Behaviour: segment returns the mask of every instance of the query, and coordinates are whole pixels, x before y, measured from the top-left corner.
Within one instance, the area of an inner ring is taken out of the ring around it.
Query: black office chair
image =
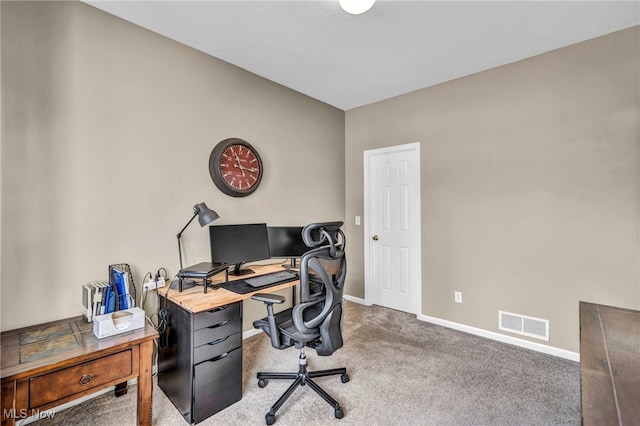
[[[274,315],[273,303],[283,303],[285,298],[278,295],[257,293],[251,298],[266,303],[268,316],[253,323],[254,327],[263,331],[270,336],[272,346],[277,349],[284,349],[293,346],[300,350],[298,372],[283,373],[271,372],[261,372],[257,374],[259,388],[266,387],[268,379],[290,379],[294,380],[285,393],[277,400],[265,417],[267,425],[274,425],[276,412],[292,394],[297,387],[307,384],[334,408],[335,417],[339,419],[343,417],[343,411],[338,402],[313,381],[312,378],[334,375],[341,375],[341,380],[344,384],[350,380],[345,368],[316,371],[307,371],[306,358],[304,350],[305,346],[313,348],[321,356],[328,356],[343,346],[342,331],[342,300],[346,273],[345,236],[341,229],[342,222],[308,224],[302,231],[303,241],[311,249],[300,258],[300,302],[291,308]]]

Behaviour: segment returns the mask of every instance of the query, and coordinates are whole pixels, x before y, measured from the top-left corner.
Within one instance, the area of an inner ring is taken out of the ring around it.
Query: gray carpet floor
[[[299,388],[276,414],[276,425],[333,424],[337,426],[360,425],[580,425],[580,383],[578,363],[505,344],[419,321],[412,315],[376,306],[367,307],[346,301],[344,324],[344,347],[329,357],[319,357],[310,348],[307,352],[309,370],[346,367],[351,380],[344,385],[338,376],[319,378],[315,381],[340,402],[345,414],[342,420],[335,419],[332,408],[307,386]],[[258,371],[296,371],[298,351],[294,348],[281,351],[273,349],[265,335],[256,335],[244,341],[243,378],[243,399],[199,424],[203,426],[222,425],[264,425],[264,415],[289,385],[289,381],[272,381],[261,390],[255,378]],[[36,426],[57,425],[135,425],[136,387],[132,384],[127,395],[116,399],[111,392],[55,414],[54,418],[35,421]],[[154,384],[153,425],[188,425],[160,389]]]

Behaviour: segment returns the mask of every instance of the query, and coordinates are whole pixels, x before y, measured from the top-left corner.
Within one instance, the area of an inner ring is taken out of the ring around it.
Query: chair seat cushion
[[[282,349],[294,345],[296,340],[297,341],[305,343],[315,340],[320,336],[320,332],[314,333],[302,333],[297,330],[292,319],[292,308],[289,308],[274,315],[276,326],[280,335],[280,347],[277,349]],[[271,332],[269,327],[268,318],[267,317],[254,321],[253,324],[254,328],[259,329],[271,337]]]

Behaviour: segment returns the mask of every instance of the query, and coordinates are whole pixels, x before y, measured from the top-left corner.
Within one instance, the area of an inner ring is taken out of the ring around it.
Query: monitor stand
[[[236,263],[234,267],[233,271],[230,272],[231,275],[238,276],[253,274],[255,272],[252,270],[247,268],[243,269],[241,268],[242,264],[243,263]]]
[[[177,278],[171,283],[170,288],[172,290],[179,290],[180,288],[180,281],[182,281],[182,290],[189,289],[198,285],[194,280],[179,278]]]
[[[221,284],[212,284],[210,281],[210,276],[208,276],[200,281],[196,282],[195,280],[183,278],[178,278],[173,281],[170,286],[170,290],[177,290],[181,291],[186,290],[192,288],[196,286],[204,286],[204,293],[207,293],[207,288],[211,288],[215,290],[220,288]],[[225,283],[229,282],[228,281],[228,275],[229,274],[225,273]],[[180,287],[180,280],[182,280],[182,287]]]
[[[290,260],[289,264],[284,264],[281,266],[287,270],[298,270],[299,268],[299,266],[297,266],[297,262],[295,257],[291,257]]]

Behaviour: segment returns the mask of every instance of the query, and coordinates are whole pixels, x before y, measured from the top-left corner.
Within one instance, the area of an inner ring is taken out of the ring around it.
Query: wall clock
[[[218,143],[213,149],[210,155],[209,162],[209,169],[211,177],[215,185],[225,194],[236,197],[241,197],[246,196],[254,192],[258,187],[262,178],[263,172],[263,167],[261,159],[256,149],[244,140],[236,138],[229,138]]]

